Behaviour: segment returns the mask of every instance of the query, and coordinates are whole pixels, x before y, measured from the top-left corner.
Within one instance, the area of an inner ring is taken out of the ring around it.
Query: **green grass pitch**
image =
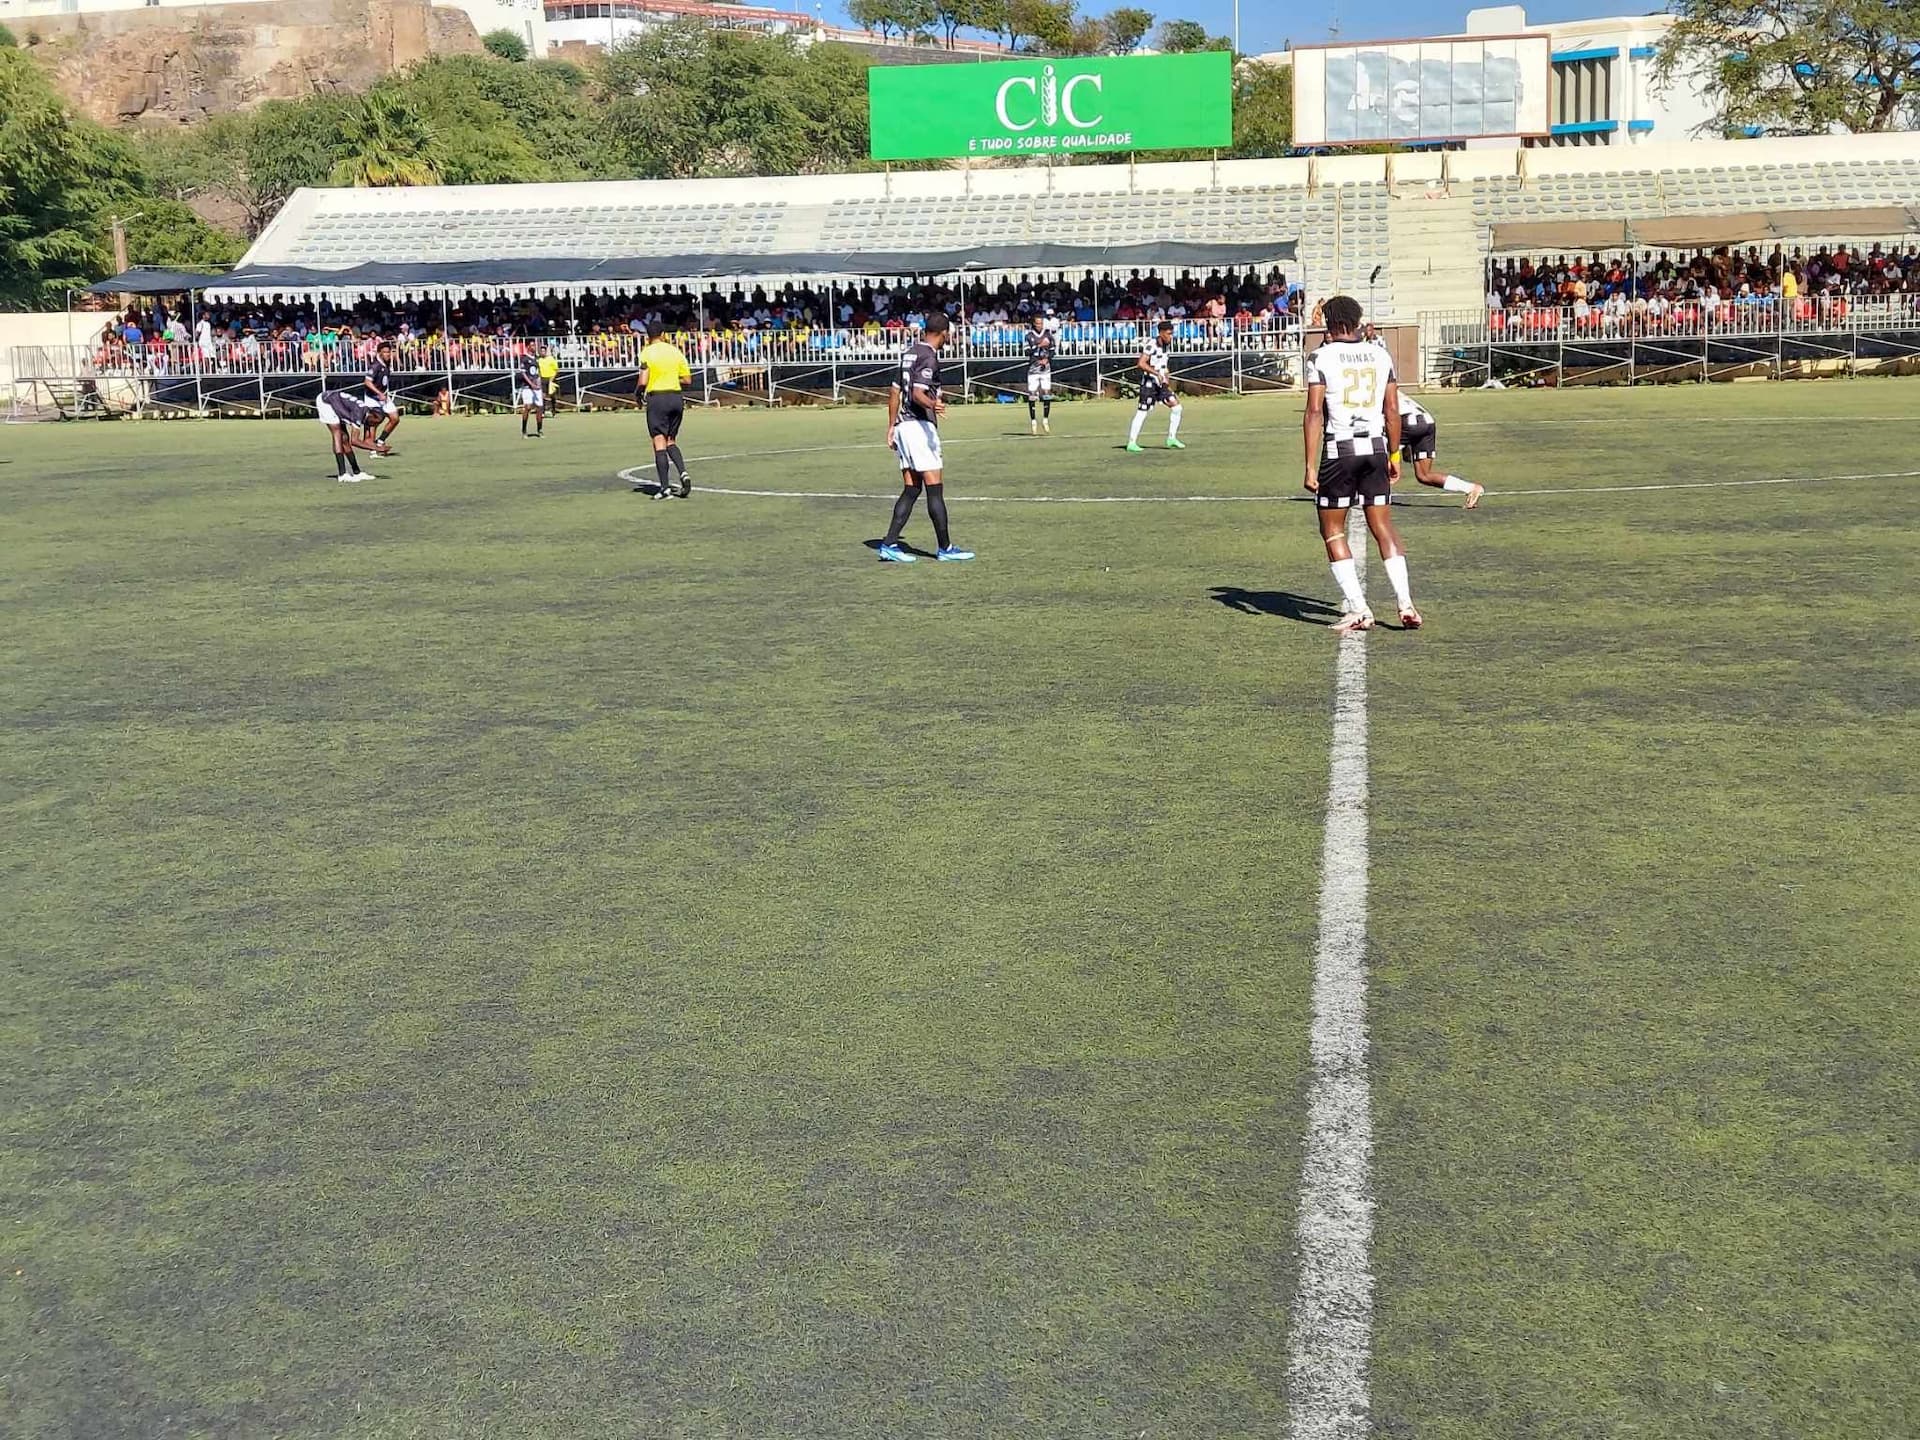
[[[408,420],[374,482],[340,487],[313,422],[25,427],[0,431],[4,1004],[0,1006],[0,1436],[591,1440],[607,1437],[1270,1437],[1282,1434],[1332,672],[1331,585],[1298,484],[1298,402],[1271,398],[1189,403],[1181,453],[1121,454],[1130,406],[1058,405],[1052,438],[1029,439],[1023,406],[956,410],[947,427],[954,524],[972,566],[875,562],[894,481],[876,411],[691,413],[684,439],[697,486],[877,497],[645,499],[615,477],[648,456],[634,417],[562,416],[536,444],[507,419]],[[1919,472],[1920,385],[1863,381],[1625,393],[1438,395],[1443,463],[1491,489],[1481,513],[1404,481],[1400,520],[1428,629],[1370,636],[1376,1431],[1408,1440],[1537,1437],[1895,1437],[1920,1433],[1920,947],[1915,477],[1624,492],[1606,487]],[[1031,497],[1222,497],[1191,503],[1031,504]]]

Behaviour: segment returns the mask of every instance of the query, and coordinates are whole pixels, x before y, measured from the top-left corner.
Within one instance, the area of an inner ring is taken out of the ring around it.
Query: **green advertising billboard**
[[[1003,62],[870,68],[869,73],[871,158],[878,160],[1045,155],[1183,148],[1225,148],[1232,144],[1232,57],[1223,51],[1153,56],[1088,58],[1044,57]]]

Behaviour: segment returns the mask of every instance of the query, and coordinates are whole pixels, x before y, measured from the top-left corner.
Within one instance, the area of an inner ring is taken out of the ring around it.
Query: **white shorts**
[[[329,404],[323,401],[316,401],[317,419],[324,425],[330,428],[344,423]]]
[[[896,447],[902,468],[921,473],[941,471],[943,467],[940,437],[936,427],[929,422],[912,418],[902,418],[896,426]]]
[[[521,408],[540,409],[544,407],[545,401],[543,394],[538,388],[521,386],[518,393],[519,397],[518,403]]]
[[[390,396],[375,402],[377,407],[389,417],[398,417],[400,413],[396,400]]]
[[[1030,396],[1039,396],[1050,395],[1052,384],[1051,369],[1036,369],[1028,371],[1027,380],[1027,389]]]

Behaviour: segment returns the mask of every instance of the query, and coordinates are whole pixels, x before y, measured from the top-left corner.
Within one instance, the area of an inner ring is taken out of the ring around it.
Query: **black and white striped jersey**
[[[1396,381],[1391,359],[1384,348],[1361,340],[1343,341],[1327,340],[1306,358],[1305,375],[1308,386],[1322,386],[1326,458],[1341,458],[1365,454],[1384,454],[1387,449],[1387,420],[1385,405],[1388,387]]]

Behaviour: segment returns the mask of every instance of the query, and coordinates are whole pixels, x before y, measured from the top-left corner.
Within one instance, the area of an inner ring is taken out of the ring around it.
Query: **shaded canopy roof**
[[[1816,210],[1784,210],[1721,214],[1675,215],[1627,219],[1507,223],[1492,226],[1492,253],[1539,252],[1546,250],[1620,250],[1636,248],[1697,248],[1823,236],[1846,237],[1898,236],[1920,231],[1920,208],[1898,206]]]
[[[157,267],[137,266],[86,288],[88,293],[99,294],[122,293],[150,295],[172,294],[204,289],[211,283],[224,277],[226,271],[189,270]]]
[[[1279,239],[1252,243],[1169,242],[1122,246],[1039,244],[989,246],[947,251],[759,254],[700,254],[609,259],[534,259],[369,263],[343,269],[266,265],[242,266],[223,274],[137,269],[90,287],[95,293],[171,293],[192,290],[225,295],[311,292],[498,289],[534,291],[560,287],[596,288],[687,279],[718,280],[781,276],[856,277],[946,275],[980,271],[1189,268],[1199,266],[1245,267],[1294,258],[1297,243]]]

